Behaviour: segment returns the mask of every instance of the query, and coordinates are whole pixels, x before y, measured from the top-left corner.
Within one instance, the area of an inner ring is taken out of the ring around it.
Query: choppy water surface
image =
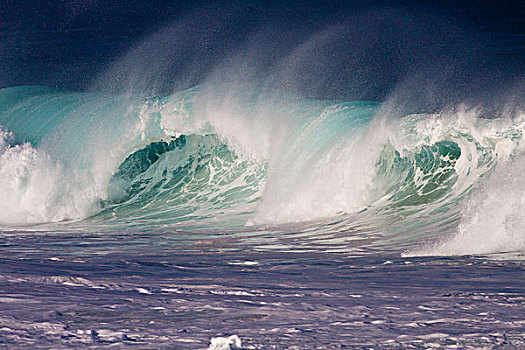
[[[12,234],[2,236],[2,263],[0,267],[1,346],[5,348],[63,348],[67,347],[122,348],[206,349],[213,337],[239,335],[244,349],[278,349],[403,348],[519,348],[525,346],[524,319],[525,295],[523,255],[518,253],[487,257],[400,258],[397,254],[354,257],[331,253],[256,252],[219,241],[203,241],[188,245],[183,249],[164,234],[86,235],[82,237],[53,233]]]

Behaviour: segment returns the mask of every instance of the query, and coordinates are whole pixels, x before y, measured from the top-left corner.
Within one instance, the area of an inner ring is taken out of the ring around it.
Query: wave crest
[[[159,98],[140,98],[64,92],[51,89],[26,87],[1,90],[0,130],[0,195],[11,200],[2,202],[0,220],[3,226],[80,219],[94,227],[122,227],[139,225],[153,229],[161,227],[204,229],[222,228],[244,230],[291,226],[290,230],[325,232],[327,219],[338,221],[331,229],[351,235],[356,226],[379,233],[381,243],[404,247],[417,242],[442,242],[407,254],[452,254],[499,251],[515,246],[523,247],[520,189],[525,188],[519,175],[522,163],[525,117],[522,113],[506,118],[482,118],[479,110],[461,107],[453,111],[430,114],[414,114],[401,118],[385,117],[385,107],[375,102],[318,101],[263,92],[234,93],[220,100],[205,87],[198,87]],[[466,246],[473,237],[483,237],[484,244]],[[496,217],[488,221],[479,215],[493,211]]]

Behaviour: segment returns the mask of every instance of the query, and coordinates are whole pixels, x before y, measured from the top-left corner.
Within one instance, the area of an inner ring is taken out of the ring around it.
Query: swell
[[[225,98],[210,93],[209,87],[198,87],[162,97],[117,96],[71,92],[39,87],[20,87],[0,90],[0,197],[12,199],[1,203],[0,223],[5,227],[42,223],[73,221],[93,230],[139,227],[143,230],[176,229],[199,231],[247,231],[273,230],[277,235],[302,237],[303,246],[330,245],[344,251],[354,239],[369,247],[408,249],[407,254],[441,254],[484,253],[524,248],[521,212],[525,184],[517,174],[523,163],[521,142],[525,118],[521,111],[506,118],[480,118],[481,111],[464,107],[432,114],[414,114],[400,118],[386,117],[381,105],[373,102],[318,101],[264,91],[232,92]],[[496,211],[492,226],[483,221],[479,215]],[[259,245],[278,246],[271,238]],[[482,238],[477,246],[468,245],[469,240]]]

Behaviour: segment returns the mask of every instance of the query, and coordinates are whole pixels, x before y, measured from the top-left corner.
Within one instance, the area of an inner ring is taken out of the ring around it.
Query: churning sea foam
[[[525,116],[522,111],[506,118],[476,120],[470,116],[469,128],[471,137],[477,139],[479,145],[490,147],[495,156],[495,162],[490,171],[479,174],[480,180],[472,183],[472,190],[470,194],[459,206],[460,214],[459,224],[455,232],[443,234],[435,244],[425,245],[420,249],[404,255],[410,256],[417,255],[454,255],[485,254],[520,251],[525,250],[525,177],[525,157],[522,136],[525,129]],[[473,169],[467,168],[462,171],[469,171]]]
[[[60,167],[53,163],[48,155],[35,149],[28,143],[12,145],[13,135],[5,130],[0,129],[0,199],[0,223],[5,224],[25,223],[32,223],[43,222],[54,219],[60,219],[63,214],[56,206],[56,190],[61,172]]]

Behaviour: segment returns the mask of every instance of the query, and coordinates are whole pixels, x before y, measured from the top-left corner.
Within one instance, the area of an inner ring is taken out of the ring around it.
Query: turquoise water
[[[133,229],[139,232],[177,230],[192,232],[197,237],[231,236],[254,244],[257,249],[317,249],[350,252],[378,249],[405,251],[409,254],[442,254],[441,240],[451,241],[470,219],[466,214],[472,196],[483,196],[487,181],[505,181],[498,177],[499,168],[511,166],[518,169],[522,165],[521,146],[524,117],[519,112],[507,119],[480,119],[476,110],[463,108],[432,114],[413,114],[398,118],[389,117],[385,107],[378,103],[310,100],[290,95],[266,91],[230,91],[226,99],[205,85],[162,97],[146,97],[73,92],[41,87],[19,87],[0,90],[2,137],[0,188],[3,198],[12,198],[4,207],[0,222],[7,229],[22,229],[28,225],[44,229],[76,230],[99,232]],[[523,241],[515,237],[517,228],[504,226],[499,232],[501,244],[520,247]],[[292,247],[281,237],[304,237]],[[480,247],[478,253],[492,252],[493,247]],[[469,252],[469,247],[454,247],[455,252]],[[503,213],[504,222],[517,213]]]

